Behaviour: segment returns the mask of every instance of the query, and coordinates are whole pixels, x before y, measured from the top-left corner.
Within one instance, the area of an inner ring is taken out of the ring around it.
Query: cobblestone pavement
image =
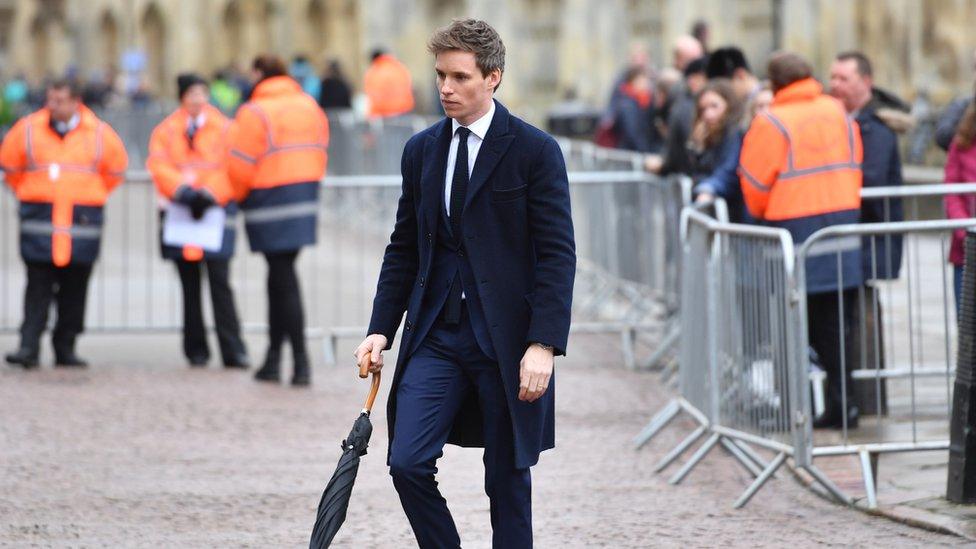
[[[317,367],[311,390],[257,384],[241,371],[189,370],[179,359],[177,336],[85,336],[79,351],[98,362],[86,371],[0,369],[0,547],[306,547],[318,499],[339,454],[338,444],[358,412],[367,387],[349,368]],[[671,426],[641,452],[632,451],[627,442],[667,397],[653,374],[628,372],[606,358],[616,339],[587,336],[574,339],[570,358],[557,363],[557,449],[547,453],[533,473],[535,526],[537,547],[858,546],[903,547],[958,545],[964,540],[916,529],[834,505],[803,489],[784,469],[744,510],[732,510],[731,503],[748,482],[747,473],[729,457],[716,450],[680,487],[667,486],[666,476],[652,474],[653,462],[688,430]],[[411,547],[412,538],[385,467],[385,392],[376,405],[373,447],[363,461],[346,524],[336,540],[335,547]],[[480,452],[449,447],[441,463],[441,485],[460,528],[464,547],[489,547],[488,502],[482,491]],[[14,346],[14,339],[0,336],[0,350]],[[341,356],[349,356],[353,342],[344,342]],[[251,339],[252,356],[263,342]]]

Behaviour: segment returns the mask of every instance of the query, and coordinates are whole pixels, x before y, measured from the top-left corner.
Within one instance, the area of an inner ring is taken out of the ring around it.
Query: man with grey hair
[[[402,189],[395,226],[385,253],[367,337],[356,351],[357,360],[375,372],[383,367],[383,359],[406,312],[404,332],[388,404],[390,473],[418,543],[423,549],[460,547],[460,536],[435,480],[436,464],[446,443],[484,448],[485,489],[489,499],[494,548],[528,548],[532,546],[531,483],[529,468],[537,462],[541,452],[554,446],[553,356],[566,353],[576,258],[567,174],[560,148],[553,138],[510,114],[493,96],[502,80],[506,50],[496,31],[482,20],[457,20],[434,33],[429,42],[440,98],[447,118],[409,139],[402,156]]]

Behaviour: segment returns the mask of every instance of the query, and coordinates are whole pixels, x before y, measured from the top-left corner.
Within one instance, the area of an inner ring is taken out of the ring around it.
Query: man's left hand
[[[520,363],[520,383],[519,400],[533,402],[542,396],[548,388],[552,373],[554,361],[553,350],[545,348],[538,344],[532,343],[525,352]]]

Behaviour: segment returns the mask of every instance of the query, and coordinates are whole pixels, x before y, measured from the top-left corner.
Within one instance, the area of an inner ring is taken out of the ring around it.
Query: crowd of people
[[[730,221],[786,228],[798,246],[819,229],[837,224],[896,222],[905,219],[901,199],[861,200],[861,187],[900,186],[903,182],[899,137],[910,130],[914,121],[911,105],[875,85],[872,61],[859,50],[838,53],[821,85],[809,62],[793,52],[775,52],[765,67],[765,81],[757,76],[742,50],[732,45],[709,51],[698,38],[688,35],[675,41],[672,65],[652,75],[644,51],[638,49],[615,87],[595,139],[598,143],[645,154],[645,170],[661,175],[684,174],[691,178],[696,203],[709,203],[719,196],[727,203]],[[806,265],[809,342],[827,376],[826,412],[814,422],[817,427],[856,428],[859,414],[850,367],[842,368],[845,351],[861,344],[856,337],[858,314],[870,316],[879,339],[883,337],[877,282],[899,278],[903,238],[892,235],[853,239],[809,257]],[[976,107],[971,96],[953,102],[936,123],[936,143],[947,152],[945,183],[976,181]],[[953,195],[944,200],[947,218],[976,217],[976,202],[972,195]],[[954,265],[957,308],[961,286],[963,230],[954,234],[950,257]]]

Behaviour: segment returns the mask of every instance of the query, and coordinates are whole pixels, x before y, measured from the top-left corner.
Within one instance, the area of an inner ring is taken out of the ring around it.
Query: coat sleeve
[[[963,181],[961,170],[961,155],[963,154],[959,149],[957,143],[953,142],[950,146],[946,163],[944,170],[944,183],[959,183]],[[946,195],[944,201],[947,218],[954,219],[962,219],[970,217],[966,204],[966,200],[965,195]]]
[[[183,184],[181,172],[174,163],[169,153],[170,139],[170,134],[164,126],[160,124],[152,133],[149,144],[149,153],[146,162],[146,166],[152,177],[158,191],[168,199],[173,199],[178,188]]]
[[[552,138],[547,138],[539,154],[528,184],[528,212],[529,228],[535,255],[534,287],[529,299],[531,315],[526,343],[540,343],[553,346],[557,355],[565,355],[571,318],[572,297],[576,268],[576,251],[567,172],[559,146]]]
[[[787,144],[785,138],[767,117],[760,115],[755,118],[744,138],[739,163],[740,184],[746,205],[750,213],[758,219],[764,219],[769,199],[769,195],[778,177],[780,165],[782,166],[787,153]]]
[[[109,125],[105,123],[102,136],[103,150],[102,158],[99,164],[99,169],[105,188],[109,192],[123,182],[128,164],[128,156],[123,143],[119,136]]]
[[[25,132],[28,118],[24,117],[14,125],[5,137],[0,145],[0,167],[4,172],[6,182],[16,194],[19,185],[23,178],[27,163],[26,155]]]
[[[737,172],[742,144],[742,136],[737,130],[729,136],[722,151],[720,160],[714,171],[699,183],[695,189],[696,194],[706,192],[719,196],[728,201],[735,195],[739,195],[739,180]]]
[[[948,151],[951,145],[959,123],[969,105],[969,99],[961,98],[952,102],[941,115],[937,122],[935,132],[935,141],[942,149]]]
[[[249,193],[251,184],[257,172],[257,166],[267,149],[268,145],[264,124],[258,115],[253,111],[254,107],[249,104],[245,104],[238,110],[237,115],[229,133],[230,145],[228,155],[228,175],[237,200],[243,200]]]
[[[409,298],[418,273],[419,265],[418,234],[418,225],[414,192],[415,187],[414,154],[414,141],[410,140],[405,147],[401,161],[402,191],[399,199],[395,225],[385,252],[374,299],[370,323],[366,334],[383,334],[387,339],[387,349],[392,347],[394,338],[407,307]]]

